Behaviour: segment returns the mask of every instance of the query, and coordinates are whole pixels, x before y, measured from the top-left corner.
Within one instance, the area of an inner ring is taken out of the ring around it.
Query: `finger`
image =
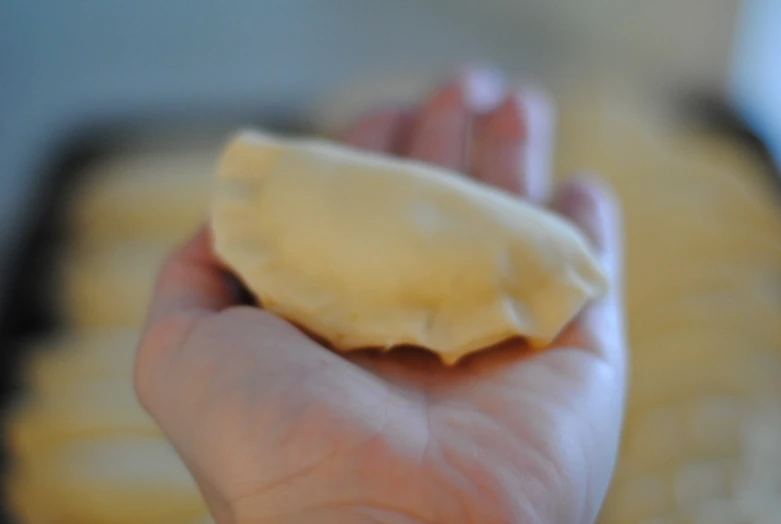
[[[623,320],[623,252],[621,238],[620,215],[616,199],[606,186],[592,177],[579,177],[564,184],[557,195],[554,206],[561,213],[573,221],[584,233],[592,244],[594,251],[610,282],[610,287],[607,294],[586,307],[568,332],[563,335],[564,339],[570,338],[581,346],[598,352],[607,358],[624,362],[625,338]]]
[[[503,90],[503,82],[497,74],[486,70],[476,69],[467,71],[447,83],[432,94],[416,116],[408,141],[404,149],[405,156],[459,171],[465,171],[469,166],[468,153],[470,126],[475,113],[484,111],[497,103]]]
[[[512,93],[494,110],[478,118],[475,124],[472,171],[475,177],[483,181],[536,202],[543,202],[548,198],[554,127],[554,112],[550,100],[540,91],[527,90]]]
[[[409,120],[409,111],[403,108],[386,108],[370,112],[361,118],[341,135],[340,141],[354,147],[372,151],[392,153],[398,152],[400,145],[400,139],[403,131],[406,127]]]
[[[213,253],[210,229],[205,225],[182,247],[173,253],[164,264],[159,274],[150,307],[148,322],[150,324],[170,314],[192,310],[209,311],[219,311],[240,302],[241,298],[240,290],[234,281],[229,278],[225,268]]]

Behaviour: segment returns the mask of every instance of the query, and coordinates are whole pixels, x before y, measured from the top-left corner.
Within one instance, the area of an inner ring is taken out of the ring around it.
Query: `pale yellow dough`
[[[418,163],[362,152],[314,139],[286,139],[256,132],[244,132],[228,144],[221,163],[212,219],[216,253],[238,274],[266,308],[318,334],[343,351],[368,347],[390,348],[401,345],[414,345],[434,350],[448,364],[465,355],[516,336],[526,337],[535,346],[549,343],[587,302],[605,292],[608,283],[583,234],[573,225],[553,213],[461,176]]]

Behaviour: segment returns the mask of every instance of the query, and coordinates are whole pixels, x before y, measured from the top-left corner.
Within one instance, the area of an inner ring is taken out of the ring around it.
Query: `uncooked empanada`
[[[322,337],[341,350],[412,345],[433,350],[450,364],[464,355],[515,336],[523,336],[536,346],[548,344],[585,304],[605,291],[608,282],[581,232],[563,218],[463,176],[419,163],[355,150],[314,139],[287,139],[246,131],[230,142],[222,158],[212,219],[216,252],[268,309]]]

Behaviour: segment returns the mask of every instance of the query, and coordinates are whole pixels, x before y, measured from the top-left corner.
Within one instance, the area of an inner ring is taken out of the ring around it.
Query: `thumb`
[[[336,357],[290,323],[258,308],[243,306],[240,286],[213,253],[209,229],[205,227],[171,255],[161,269],[149,309],[149,315],[138,346],[135,363],[134,382],[137,395],[142,404],[163,426],[167,415],[184,413],[185,400],[176,391],[192,393],[200,386],[206,387],[214,382],[214,377],[224,377],[228,368],[233,379],[254,367],[281,380],[288,376],[300,376],[320,367],[323,360],[336,361]]]
[[[580,228],[592,245],[593,251],[609,280],[609,288],[606,294],[586,306],[570,327],[562,336],[565,340],[558,341],[560,345],[572,345],[596,352],[612,364],[623,368],[626,359],[625,349],[623,285],[623,252],[621,238],[621,223],[618,202],[610,188],[595,177],[580,175],[563,184],[555,196],[553,208]]]

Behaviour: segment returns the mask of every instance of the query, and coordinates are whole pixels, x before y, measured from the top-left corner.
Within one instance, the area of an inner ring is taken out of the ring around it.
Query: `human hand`
[[[135,383],[140,400],[160,424],[196,479],[216,520],[221,523],[591,523],[595,519],[611,477],[621,425],[625,383],[625,348],[621,293],[621,260],[617,213],[612,198],[601,185],[581,180],[563,185],[553,207],[579,225],[591,241],[614,285],[609,295],[589,305],[548,350],[534,353],[518,339],[468,357],[454,367],[445,367],[430,353],[413,350],[335,354],[276,316],[241,303],[240,293],[212,252],[207,228],[171,257],[160,274],[147,325],[138,350]],[[544,99],[531,93],[506,92],[500,80],[474,71],[442,86],[417,110],[389,109],[370,113],[345,135],[344,141],[355,146],[419,159],[452,168],[540,203],[547,199],[551,112]]]

